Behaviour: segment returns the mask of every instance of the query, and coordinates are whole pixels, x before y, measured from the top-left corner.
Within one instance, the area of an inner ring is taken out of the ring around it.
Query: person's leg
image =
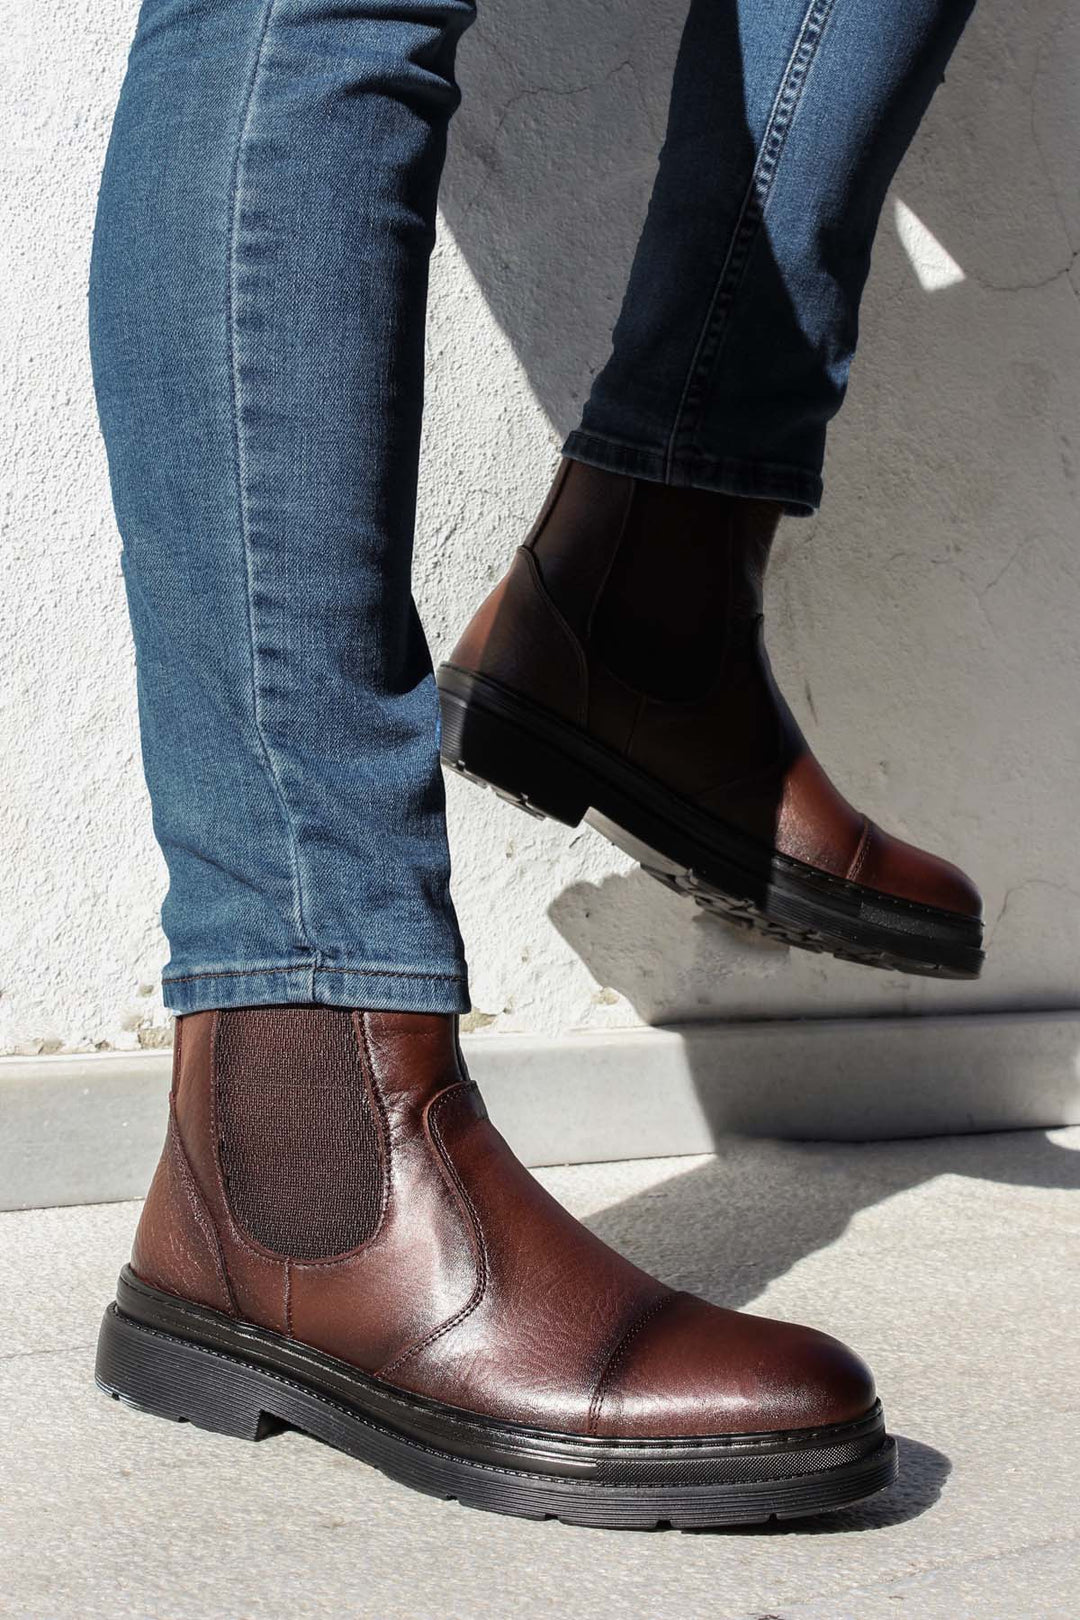
[[[90,288],[92,354],[136,646],[143,752],[158,838],[168,863],[166,1003],[175,1011],[288,1002],[454,1012],[468,1006],[462,947],[449,898],[435,693],[426,646],[409,590],[422,397],[427,270],[448,119],[459,97],[452,74],[456,41],[474,13],[469,0],[146,0],[120,100],[101,187]]]
[[[887,1485],[897,1465],[867,1368],[834,1339],[676,1294],[612,1252],[550,1200],[498,1137],[462,1064],[454,1010],[464,1004],[464,974],[449,900],[430,670],[408,590],[426,271],[446,119],[455,101],[450,61],[469,8],[449,0],[147,0],[107,162],[92,280],[95,369],[121,527],[136,640],[148,783],[171,873],[169,1002],[178,1010],[168,1136],[119,1288],[102,1324],[96,1374],[106,1391],[147,1410],[253,1440],[281,1419],[432,1493],[510,1512],[607,1524],[725,1523],[841,1506]]]
[[[761,927],[789,943],[875,965],[946,976],[975,976],[981,965],[980,896],[958,869],[879,830],[841,797],[821,768],[772,680],[760,633],[763,573],[780,512],[812,511],[819,501],[826,424],[843,400],[873,235],[887,186],[962,30],[971,0],[920,0],[906,8],[869,0],[693,0],[678,58],[667,138],[609,361],[600,372],[546,503],[508,577],[481,609],[441,671],[446,763],[573,825],[590,809],[605,831],[666,882],[735,920]]]
[[[563,453],[616,473],[780,501],[796,512],[819,505],[826,425],[842,403],[858,331],[858,310],[886,190],[943,75],[975,0],[915,0],[901,8],[869,0],[692,0],[677,60],[668,125],[653,194],[613,339],[613,353],[595,379],[580,425],[566,440]]]

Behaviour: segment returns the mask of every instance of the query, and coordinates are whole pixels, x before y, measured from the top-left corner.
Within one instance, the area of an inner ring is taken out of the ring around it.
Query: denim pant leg
[[[826,425],[842,403],[857,335],[858,311],[875,229],[887,188],[963,30],[974,0],[706,0],[692,0],[676,67],[668,125],[653,195],[607,363],[596,378],[579,427],[565,442],[566,455],[650,480],[780,500],[793,512],[815,510],[820,499]]]
[[[457,39],[474,14],[468,0],[145,0],[110,143],[100,197],[91,274],[91,347],[135,639],[143,754],[157,834],[168,865],[166,1002],[179,1013],[238,1004],[302,1002],[441,1012],[468,1007],[463,949],[449,896],[435,686],[410,587],[428,268],[447,124],[458,98],[452,70]]]

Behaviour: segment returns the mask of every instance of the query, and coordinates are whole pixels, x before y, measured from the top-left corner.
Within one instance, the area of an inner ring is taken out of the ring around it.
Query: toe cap
[[[853,878],[862,885],[887,893],[974,919],[980,919],[982,912],[982,901],[978,890],[962,870],[946,860],[899,839],[872,825],[863,858]]]
[[[631,1328],[610,1359],[594,1398],[594,1432],[605,1436],[666,1437],[804,1429],[850,1422],[865,1415],[875,1401],[874,1379],[865,1363],[841,1342],[813,1329],[711,1306],[693,1296],[679,1294]]]

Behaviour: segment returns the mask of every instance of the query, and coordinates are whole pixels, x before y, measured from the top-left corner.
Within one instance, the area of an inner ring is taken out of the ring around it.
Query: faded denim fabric
[[[468,1008],[465,958],[449,895],[434,678],[410,589],[428,269],[448,121],[457,103],[454,51],[474,12],[469,0],[144,0],[109,146],[96,225],[90,288],[91,348],[136,648],[143,755],[157,835],[168,863],[166,1003],[176,1011],[287,1002],[446,1012]],[[598,376],[569,455],[647,478],[778,498],[800,511],[817,504],[825,424],[842,399],[870,243],[885,189],[967,15],[967,0],[736,0],[694,0],[689,12],[658,181],[608,363]]]
[[[939,82],[974,4],[968,0],[694,0],[677,60],[668,128],[651,203],[614,336],[613,355],[596,378],[580,424],[563,448],[577,459],[647,479],[782,501],[794,513],[815,510],[821,499],[826,425],[842,404],[857,338],[859,309],[874,234],[889,183]]]

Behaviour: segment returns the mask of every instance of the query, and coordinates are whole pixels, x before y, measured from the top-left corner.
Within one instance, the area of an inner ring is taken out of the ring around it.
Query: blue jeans
[[[284,1002],[443,1012],[468,1008],[465,954],[450,901],[433,672],[410,589],[428,267],[448,122],[457,102],[455,46],[474,14],[470,0],[144,0],[104,168],[90,275],[91,350],[135,641],[143,754],[157,834],[168,864],[166,1004],[177,1011]],[[658,179],[609,359],[565,452],[617,472],[782,501],[796,512],[817,505],[825,426],[842,401],[872,237],[886,187],[965,22],[971,0],[692,0]]]

